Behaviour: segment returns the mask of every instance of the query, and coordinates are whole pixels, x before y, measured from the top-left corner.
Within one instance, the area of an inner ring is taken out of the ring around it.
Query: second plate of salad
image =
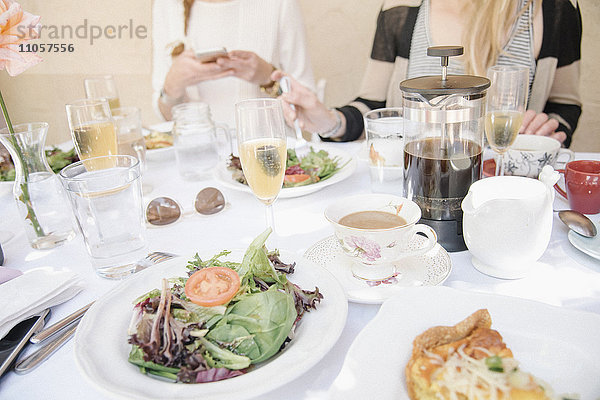
[[[346,152],[341,150],[330,147],[325,148],[314,145],[309,153],[298,156],[293,150],[288,150],[288,157],[286,165],[286,175],[283,187],[278,198],[291,198],[303,196],[317,191],[323,188],[344,180],[352,175],[356,168],[356,160]],[[226,164],[219,165],[215,172],[215,177],[220,183],[229,188],[251,193],[250,187],[243,183],[244,179],[239,162],[235,158]]]

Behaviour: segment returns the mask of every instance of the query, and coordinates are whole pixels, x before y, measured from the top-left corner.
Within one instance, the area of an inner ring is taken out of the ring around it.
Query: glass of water
[[[175,106],[172,110],[174,123],[173,132],[177,164],[180,175],[186,180],[200,180],[208,177],[218,162],[220,157],[219,143],[222,142],[218,136],[216,131],[224,131],[221,135],[225,137],[231,147],[228,129],[224,126],[215,124],[212,119],[209,107],[206,103],[196,102],[194,103],[185,103]]]
[[[115,155],[80,161],[70,165],[61,170],[60,177],[68,195],[93,266],[98,275],[107,278],[123,278],[134,272],[135,267],[132,263],[146,256],[145,224],[141,185],[140,164],[136,157],[125,155]]]
[[[402,108],[384,108],[372,110],[364,115],[367,144],[372,193],[386,193],[404,196],[403,167],[404,137],[403,133],[404,125],[402,115]]]

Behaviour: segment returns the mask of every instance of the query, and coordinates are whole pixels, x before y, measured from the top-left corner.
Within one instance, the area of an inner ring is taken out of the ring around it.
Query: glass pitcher
[[[225,151],[231,152],[232,144],[228,129],[224,124],[214,124],[209,107],[206,103],[198,102],[184,103],[173,107],[172,112],[174,122],[173,133],[177,164],[180,175],[186,180],[195,180],[207,178],[223,156]]]
[[[0,141],[8,150],[15,166],[16,174],[13,192],[19,213],[24,223],[27,237],[32,247],[36,249],[50,249],[62,244],[75,236],[73,214],[59,179],[50,168],[46,159],[44,148],[48,127],[46,122],[21,124],[13,126],[14,136],[9,133],[8,128],[0,129]]]

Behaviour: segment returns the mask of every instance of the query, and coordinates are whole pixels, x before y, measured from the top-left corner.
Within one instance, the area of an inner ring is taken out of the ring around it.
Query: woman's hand
[[[532,110],[527,110],[524,115],[523,122],[519,133],[526,134],[531,134],[552,137],[562,143],[566,140],[567,136],[565,132],[555,130],[559,127],[559,121],[548,117],[548,115],[544,113],[537,113]]]
[[[203,63],[196,59],[195,54],[190,50],[186,50],[179,55],[173,58],[173,62],[165,78],[164,89],[167,95],[174,98],[180,98],[185,94],[185,90],[187,86],[193,85],[206,80],[213,80],[232,75],[233,71],[214,62],[210,63]]]
[[[253,52],[240,50],[236,50],[228,52],[228,57],[222,57],[217,59],[216,64],[222,68],[232,71],[232,75],[249,82],[259,85],[265,85],[271,82],[270,76],[273,71],[273,66]]]
[[[285,93],[280,96],[283,104],[283,109],[285,118],[288,124],[292,127],[296,117],[299,121],[301,128],[316,133],[321,133],[332,129],[337,123],[336,111],[331,110],[318,100],[316,94],[290,77],[291,85],[290,93]],[[279,70],[275,70],[272,74],[270,79],[274,81],[280,80],[285,74]],[[290,106],[292,103],[295,107],[295,112]]]

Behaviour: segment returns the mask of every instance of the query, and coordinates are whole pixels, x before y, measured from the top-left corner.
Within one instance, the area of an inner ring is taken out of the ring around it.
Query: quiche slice
[[[409,396],[412,400],[464,400],[513,399],[517,400],[534,399],[555,399],[552,391],[548,385],[527,372],[521,371],[511,351],[505,344],[501,335],[495,330],[491,329],[491,317],[486,309],[480,309],[453,327],[439,326],[430,328],[415,338],[411,357],[405,369],[406,380]]]

